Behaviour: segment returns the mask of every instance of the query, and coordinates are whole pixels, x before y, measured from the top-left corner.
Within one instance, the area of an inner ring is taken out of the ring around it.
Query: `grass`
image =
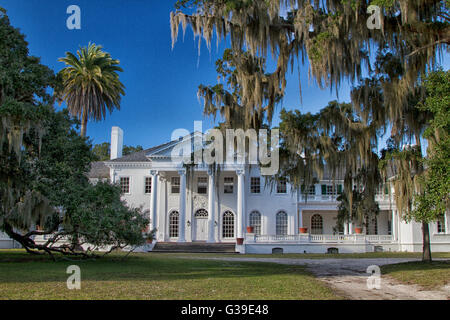
[[[156,299],[190,299],[199,300],[224,299],[341,299],[301,266],[288,266],[269,263],[232,262],[180,259],[179,257],[163,254],[132,254],[124,260],[124,254],[116,253],[98,260],[70,261],[60,259],[55,263],[46,256],[32,256],[21,250],[0,250],[0,299]],[[66,272],[67,266],[76,264],[81,268],[81,290],[68,290],[66,286],[68,276]]]
[[[270,258],[303,259],[339,259],[372,258],[415,258],[422,259],[422,252],[371,252],[369,253],[353,253],[331,254],[313,254],[309,253],[303,254],[247,254],[243,255],[223,254],[189,254],[189,257],[196,257],[223,258],[225,257],[230,259],[235,258]],[[450,259],[450,252],[444,252],[440,253],[432,253],[433,258],[443,258]],[[186,254],[178,253],[174,253],[169,255],[180,257],[187,256]]]
[[[389,275],[402,282],[408,284],[415,284],[420,286],[425,289],[437,289],[450,284],[450,261],[434,261],[430,263],[419,261],[417,262],[411,262],[388,265],[382,266],[381,270],[383,274]]]

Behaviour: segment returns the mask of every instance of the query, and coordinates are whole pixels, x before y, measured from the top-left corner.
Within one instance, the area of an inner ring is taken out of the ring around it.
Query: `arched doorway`
[[[208,214],[207,210],[204,209],[200,209],[195,212],[194,216],[193,235],[193,240],[198,241],[206,241],[208,236]]]

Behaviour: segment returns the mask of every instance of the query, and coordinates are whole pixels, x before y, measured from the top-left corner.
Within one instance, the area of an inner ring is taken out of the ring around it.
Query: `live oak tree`
[[[258,72],[250,73],[246,67],[236,69],[236,77],[244,90],[241,95],[245,112],[252,114],[251,110],[258,110],[262,107],[261,88],[269,87],[273,98],[285,90],[287,73],[296,61],[300,64],[309,63],[308,73],[322,87],[338,88],[343,80],[350,80],[353,84],[363,79],[364,72],[373,69],[374,57],[371,53],[385,48],[398,59],[405,72],[394,83],[380,83],[387,103],[393,111],[398,107],[401,111],[408,103],[408,96],[417,86],[419,78],[425,75],[427,69],[435,65],[437,56],[447,47],[450,41],[450,35],[448,1],[422,0],[406,0],[402,1],[388,0],[367,1],[341,0],[312,1],[302,0],[180,0],[176,3],[177,11],[171,13],[170,19],[173,43],[177,40],[180,24],[184,31],[189,24],[196,37],[204,39],[209,47],[215,32],[217,41],[225,40],[228,36],[234,52],[240,52],[245,47],[251,56],[265,58],[270,53],[277,63],[276,69],[267,77]],[[381,14],[377,17],[380,21],[380,29],[369,29],[367,22],[373,16],[367,9],[373,4],[381,7]],[[401,112],[392,112],[388,115],[395,121],[402,116]],[[246,117],[247,121],[251,121],[251,117]]]
[[[177,2],[177,11],[171,14],[172,40],[176,42],[180,24],[184,30],[190,24],[196,37],[203,37],[209,47],[215,31],[218,42],[229,37],[233,51],[247,49],[250,55],[265,57],[269,54],[278,62],[272,78],[262,77],[257,73],[253,74],[242,68],[236,70],[237,78],[241,85],[250,88],[242,93],[241,101],[247,101],[245,109],[248,114],[261,108],[261,94],[252,94],[263,85],[274,88],[271,92],[284,95],[286,73],[296,60],[301,67],[307,61],[309,65],[308,73],[322,87],[338,88],[342,80],[349,80],[354,86],[352,93],[352,114],[350,118],[341,111],[322,115],[322,119],[335,120],[321,128],[326,133],[341,135],[350,147],[336,152],[330,142],[335,142],[329,134],[317,133],[310,151],[298,143],[312,140],[303,131],[295,117],[290,130],[298,130],[295,135],[286,134],[291,148],[286,163],[287,173],[297,172],[297,176],[292,175],[294,182],[311,176],[311,170],[325,159],[332,171],[344,164],[346,173],[345,192],[350,212],[352,211],[353,181],[357,170],[362,169],[368,179],[365,183],[364,190],[368,189],[368,199],[373,198],[378,178],[377,159],[374,153],[380,137],[390,128],[397,149],[414,139],[421,155],[420,139],[427,113],[418,111],[415,107],[422,94],[421,81],[427,71],[435,67],[438,58],[448,46],[450,39],[449,1],[407,0],[352,1],[332,0],[323,1],[289,0],[252,1],[242,0],[181,0]],[[368,20],[374,18],[369,5],[379,5],[382,14],[374,17],[380,21],[379,29],[369,28]],[[405,208],[400,202],[411,202],[414,195],[410,192],[403,192],[397,198],[400,208]],[[422,169],[419,165],[412,170],[405,167],[404,177],[413,176]],[[305,156],[306,151],[315,157]],[[188,14],[182,11],[194,11]]]
[[[119,66],[119,60],[113,59],[109,53],[103,51],[101,46],[91,43],[86,47],[82,47],[77,52],[77,56],[67,51],[65,57],[59,59],[59,61],[65,63],[66,67],[57,74],[61,84],[56,87],[56,95],[60,102],[65,101],[70,112],[74,116],[78,117],[81,121],[81,136],[86,136],[87,124],[89,119],[100,121],[106,117],[107,112],[111,113],[115,109],[120,109],[121,97],[125,94],[124,87],[119,78],[118,72],[124,71]]]
[[[2,10],[0,16],[0,96],[0,230],[19,243],[30,253],[57,253],[86,256],[90,253],[79,252],[71,243],[91,243],[94,248],[99,246],[122,247],[126,245],[134,246],[144,243],[142,232],[148,223],[139,209],[130,209],[120,200],[120,187],[104,183],[91,185],[86,175],[94,158],[90,144],[74,130],[79,123],[65,111],[55,112],[53,105],[55,99],[47,93],[58,84],[52,70],[40,64],[38,58],[29,55],[27,45],[22,34],[11,26],[6,13]],[[48,235],[46,243],[36,243],[33,238],[38,235]],[[68,239],[68,245],[64,247],[53,245],[62,238]]]
[[[430,115],[422,127],[423,138],[427,139],[428,143],[427,155],[425,157],[420,150],[420,144],[400,149],[393,147],[387,153],[387,161],[381,162],[385,166],[393,166],[394,175],[393,180],[397,205],[400,209],[406,222],[413,220],[422,224],[423,238],[423,260],[431,262],[431,255],[429,223],[436,221],[445,221],[444,216],[449,209],[449,203],[450,177],[449,173],[450,157],[450,141],[449,137],[450,129],[449,121],[450,117],[450,71],[440,71],[430,73],[424,81],[423,85],[426,90],[426,98],[415,106],[418,111]]]

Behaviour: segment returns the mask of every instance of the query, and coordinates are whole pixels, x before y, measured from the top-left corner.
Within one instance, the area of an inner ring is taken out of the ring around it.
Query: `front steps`
[[[195,242],[187,242],[183,243],[173,242],[157,242],[153,248],[152,252],[165,252],[196,253],[236,253],[235,248],[235,243],[217,243]]]

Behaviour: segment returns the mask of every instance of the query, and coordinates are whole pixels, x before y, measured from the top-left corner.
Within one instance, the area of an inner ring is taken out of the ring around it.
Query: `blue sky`
[[[124,72],[119,75],[126,88],[126,94],[123,98],[120,111],[115,111],[102,122],[89,122],[87,133],[95,143],[110,141],[111,126],[120,126],[124,131],[124,143],[128,145],[141,145],[145,148],[170,140],[173,129],[182,128],[192,131],[195,120],[204,120],[204,130],[213,126],[213,119],[203,118],[201,105],[197,97],[197,88],[199,84],[214,84],[218,82],[214,64],[227,44],[221,43],[217,51],[215,44],[210,53],[204,44],[199,57],[197,44],[193,40],[192,32],[188,29],[184,41],[181,36],[172,51],[169,18],[175,1],[149,0],[2,0],[1,4],[7,11],[13,26],[19,28],[26,36],[31,54],[42,58],[41,62],[58,72],[64,65],[57,61],[67,51],[75,52],[80,46],[84,46],[91,42],[102,45],[115,59],[119,59]],[[302,67],[301,73],[303,105],[300,104],[298,74],[296,69],[288,78],[287,93],[282,105],[285,109],[299,109],[303,112],[316,112],[325,106],[332,100],[349,101],[349,85],[343,84],[339,92],[339,100],[329,89],[321,90],[312,82],[308,80],[307,67]],[[66,12],[67,7],[74,4],[81,8],[81,30],[67,30],[66,21],[69,16]],[[278,124],[278,115],[272,124]],[[281,105],[277,110],[277,114],[281,110]]]

